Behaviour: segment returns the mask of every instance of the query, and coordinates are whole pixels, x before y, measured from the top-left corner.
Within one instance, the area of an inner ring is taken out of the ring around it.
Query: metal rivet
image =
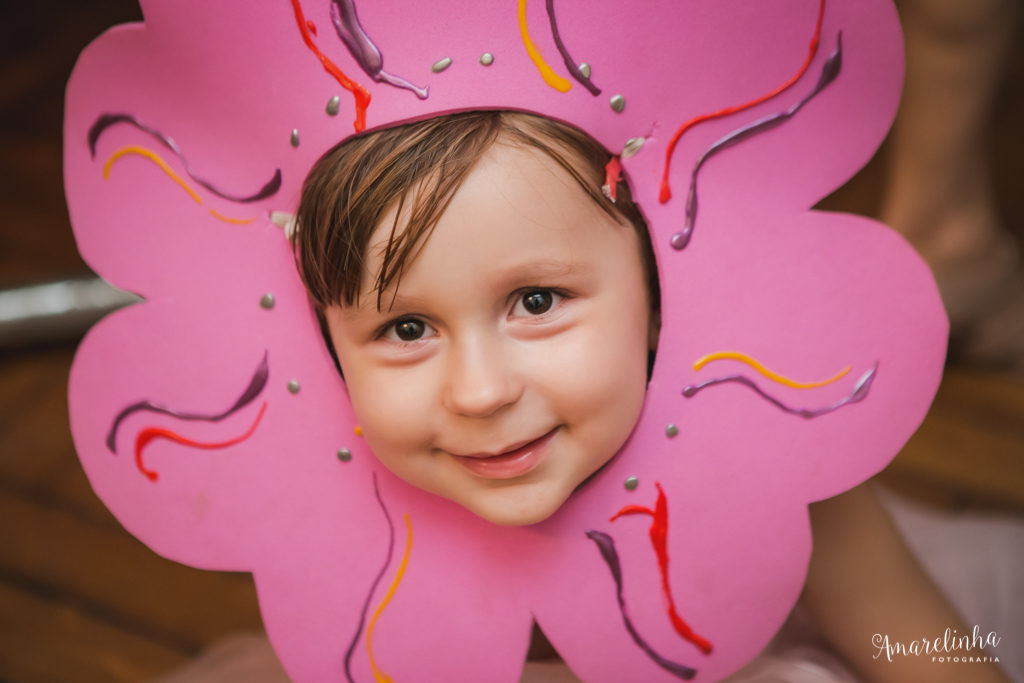
[[[638,485],[639,481],[636,476],[630,476],[625,480],[624,485],[626,489],[631,491],[636,489]]]
[[[485,66],[490,66],[494,62],[494,58],[493,54],[489,52],[486,52],[481,55],[479,59],[480,63]]]
[[[679,432],[678,428],[675,424],[670,423],[666,427],[665,431],[666,435],[670,438],[676,437]]]
[[[348,462],[352,460],[352,454],[350,450],[346,448],[342,448],[337,451],[337,456],[340,461],[344,462]]]
[[[339,113],[340,105],[340,97],[336,95],[336,96],[331,97],[326,106],[326,113],[331,116],[335,116]]]
[[[298,129],[293,129],[290,138],[290,142],[293,147],[298,147],[300,143],[299,134]]]
[[[292,379],[287,386],[289,392],[293,394],[299,393],[301,387],[299,381],[295,379]]]
[[[272,309],[275,304],[275,299],[272,293],[268,292],[261,297],[260,302],[260,306],[264,309]]]
[[[645,137],[636,137],[628,139],[620,156],[623,159],[627,159],[635,155],[643,146],[645,142]]]
[[[589,79],[591,76],[591,66],[587,63],[582,63],[578,66],[580,71],[584,77]]]
[[[624,110],[626,102],[624,97],[620,94],[616,94],[610,98],[609,102],[612,109],[616,112],[621,112]]]
[[[435,73],[439,73],[445,70],[451,65],[452,61],[451,57],[444,57],[431,65],[431,71]]]

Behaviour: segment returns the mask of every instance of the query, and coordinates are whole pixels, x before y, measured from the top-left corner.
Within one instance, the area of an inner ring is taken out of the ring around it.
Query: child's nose
[[[479,338],[463,341],[451,349],[448,365],[448,373],[444,399],[447,409],[457,414],[472,417],[487,417],[516,402],[522,394],[523,386],[505,353],[499,340]]]

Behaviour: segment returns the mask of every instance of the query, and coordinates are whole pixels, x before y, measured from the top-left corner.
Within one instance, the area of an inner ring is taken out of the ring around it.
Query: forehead
[[[403,268],[404,282],[423,271],[434,272],[451,268],[460,261],[485,258],[509,271],[529,265],[552,272],[583,268],[595,249],[604,246],[614,235],[602,234],[609,230],[620,234],[611,242],[632,245],[631,252],[639,259],[634,232],[608,215],[556,161],[542,151],[499,139],[483,155],[458,189],[433,230],[424,236]],[[361,290],[365,293],[373,292],[384,256],[395,238],[402,233],[409,220],[410,207],[415,205],[416,188],[402,207],[394,206],[385,214],[369,240],[366,266],[362,278]]]
[[[410,260],[403,264],[403,271],[409,271],[428,249],[431,253],[464,248],[471,243],[514,243],[527,238],[551,246],[584,237],[576,228],[591,228],[596,220],[625,228],[602,209],[558,162],[540,150],[499,138],[478,160],[442,213],[436,227],[421,238]],[[397,202],[385,213],[371,235],[367,251],[367,266],[362,274],[363,291],[371,291],[385,253],[408,225],[424,183],[420,183],[405,202]],[[578,161],[570,151],[559,150],[571,164]]]

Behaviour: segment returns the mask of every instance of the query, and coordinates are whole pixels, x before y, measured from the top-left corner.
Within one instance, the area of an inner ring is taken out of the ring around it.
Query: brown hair
[[[319,312],[332,305],[357,303],[370,238],[387,212],[397,205],[397,210],[379,272],[376,277],[377,306],[380,310],[382,293],[392,284],[398,284],[404,270],[432,231],[473,166],[497,140],[538,149],[560,165],[605,212],[621,223],[628,222],[638,234],[652,308],[658,311],[659,293],[655,260],[646,224],[624,181],[617,185],[617,201],[613,204],[599,189],[604,181],[604,169],[612,155],[590,136],[567,124],[531,114],[508,111],[475,111],[441,116],[368,133],[343,141],[324,154],[311,170],[304,183],[297,213],[294,249],[301,275]],[[399,215],[409,217],[405,229],[399,231]]]

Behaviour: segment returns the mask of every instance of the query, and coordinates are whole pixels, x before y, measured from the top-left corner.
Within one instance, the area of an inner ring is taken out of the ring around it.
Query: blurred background
[[[78,338],[103,309],[119,302],[116,295],[87,283],[92,274],[77,255],[63,197],[61,164],[63,89],[79,50],[109,26],[142,18],[134,0],[94,2],[42,1],[5,4],[0,25],[0,212],[0,681],[147,681],[178,668],[225,635],[262,630],[250,576],[193,570],[158,557],[125,532],[93,494],[78,463],[67,426],[66,380]],[[900,228],[934,266],[954,323],[953,358],[932,411],[916,436],[880,478],[886,487],[942,515],[982,514],[1020,522],[1024,516],[1024,280],[1020,249],[1024,218],[1024,46],[1020,41],[1020,0],[917,0],[899,4],[908,42],[908,78],[903,111],[891,138],[865,170],[823,203],[823,208],[880,216]],[[43,290],[39,285],[72,280],[80,284]]]

